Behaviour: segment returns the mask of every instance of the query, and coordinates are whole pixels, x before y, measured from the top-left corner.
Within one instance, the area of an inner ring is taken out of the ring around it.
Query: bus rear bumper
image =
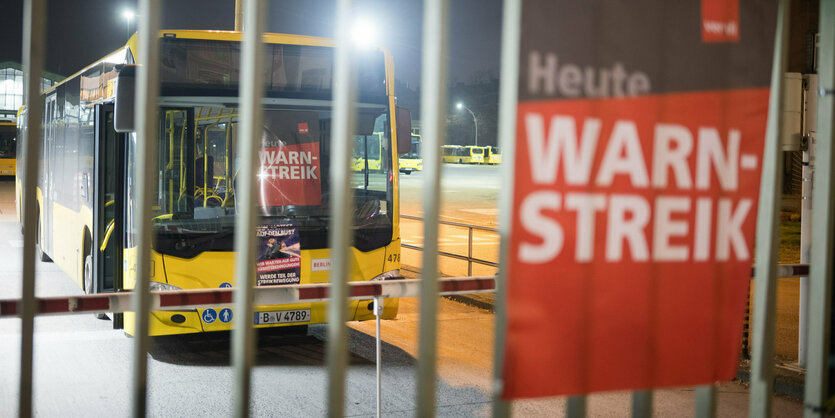
[[[216,307],[208,307],[190,310],[152,311],[149,318],[149,335],[158,336],[220,331],[230,331],[233,327],[234,308]],[[317,303],[268,306],[258,306],[254,309],[256,313],[270,311],[290,311],[309,310],[310,320],[302,322],[294,322],[264,325],[254,325],[255,328],[266,328],[317,324],[326,323],[327,307],[325,302]],[[349,302],[347,320],[352,321],[360,321],[375,320],[370,299]],[[399,299],[385,299],[382,319],[395,319],[399,306]],[[131,312],[124,312],[124,332],[130,335],[135,335],[135,314]]]

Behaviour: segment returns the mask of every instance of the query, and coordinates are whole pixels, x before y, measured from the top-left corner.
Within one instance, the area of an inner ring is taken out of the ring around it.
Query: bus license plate
[[[298,310],[272,311],[259,312],[255,312],[254,323],[255,325],[266,324],[291,323],[310,322],[310,309],[302,309]]]

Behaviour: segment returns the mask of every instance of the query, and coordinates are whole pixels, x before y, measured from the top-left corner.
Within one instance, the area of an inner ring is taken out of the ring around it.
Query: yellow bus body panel
[[[153,250],[152,255],[152,280],[167,283],[184,289],[219,288],[225,283],[234,284],[234,252],[204,252],[190,259],[161,255]],[[219,318],[208,324],[201,319],[204,311],[211,308],[220,313],[224,306],[208,306],[189,310],[155,311],[150,314],[149,334],[154,336],[212,331],[231,331],[234,319],[224,323]],[[395,253],[399,255],[400,243],[398,239],[385,247],[367,252],[351,249],[352,269],[350,281],[366,281],[384,272],[399,269],[399,257],[387,257]],[[327,319],[327,302],[256,306],[255,312],[310,309],[310,322],[279,324],[253,325],[258,328],[326,323]],[[311,271],[312,260],[329,259],[329,249],[301,250],[300,284],[328,283],[330,271]],[[349,301],[347,316],[348,320],[374,320],[373,312],[368,307],[370,300]],[[397,299],[385,299],[383,319],[392,319],[396,317],[399,303]],[[126,333],[134,336],[135,314],[126,311],[124,324]],[[135,266],[136,253],[134,249],[124,249],[125,266]],[[134,289],[136,271],[125,271],[125,289]],[[178,314],[186,318],[183,323],[176,323],[170,318]]]
[[[16,176],[16,159],[12,158],[0,158],[0,176]]]
[[[82,289],[84,289],[83,276],[83,259],[84,231],[86,227],[92,230],[92,226],[87,224],[86,219],[93,219],[89,208],[83,206],[76,212],[68,207],[52,202],[52,230],[53,244],[49,254],[50,258]]]

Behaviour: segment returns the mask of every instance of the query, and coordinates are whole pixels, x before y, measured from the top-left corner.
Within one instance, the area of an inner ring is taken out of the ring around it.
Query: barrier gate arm
[[[98,313],[131,311],[130,302],[133,292],[120,292],[86,295],[36,298],[36,315],[53,315],[81,313]],[[232,306],[234,288],[151,291],[151,310],[190,308],[201,306]],[[328,300],[330,283],[313,284],[263,286],[255,288],[255,305],[277,305],[304,302],[322,302]],[[354,300],[360,299],[414,297],[419,296],[420,279],[397,279],[384,281],[349,283],[349,299]],[[479,276],[475,277],[439,278],[440,287],[439,296],[476,293],[487,293],[495,291],[495,276]],[[809,275],[809,264],[778,264],[777,276],[781,278],[791,278]],[[0,318],[18,316],[20,312],[20,299],[0,300]],[[753,266],[750,274],[754,274]]]
[[[123,312],[132,310],[131,305],[132,292],[112,293],[72,296],[36,298],[36,315],[61,315],[87,313]],[[219,288],[169,291],[151,291],[151,310],[190,308],[201,306],[232,306],[234,288]],[[254,288],[255,296],[254,305],[277,305],[304,302],[322,302],[328,300],[330,283],[314,284],[264,286]],[[354,300],[360,299],[414,297],[420,295],[420,279],[404,279],[375,282],[349,282],[349,299]],[[440,287],[439,295],[447,295],[494,292],[495,281],[493,276],[446,278],[439,279]],[[20,311],[20,299],[0,300],[0,318],[18,316]]]

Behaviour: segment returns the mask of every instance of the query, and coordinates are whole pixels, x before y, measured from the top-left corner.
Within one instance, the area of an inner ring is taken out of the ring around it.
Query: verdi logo
[[[701,5],[701,24],[702,42],[738,42],[740,37],[739,28],[739,0],[702,0]]]

